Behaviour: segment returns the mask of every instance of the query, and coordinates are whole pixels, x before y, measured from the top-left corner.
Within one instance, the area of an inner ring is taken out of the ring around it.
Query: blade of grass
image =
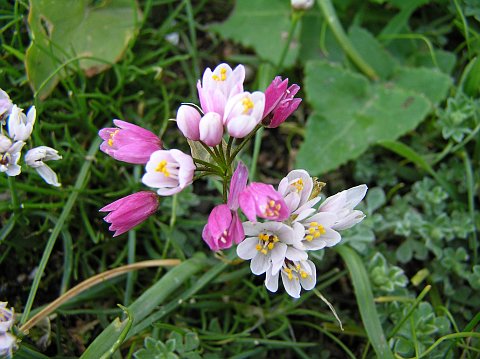
[[[362,260],[354,250],[344,245],[335,248],[340,255],[348,268],[353,285],[359,311],[367,334],[371,344],[379,358],[389,359],[393,359],[394,357],[388,346],[384,332],[379,319],[374,300],[368,275]]]
[[[99,136],[93,141],[87,154],[76,181],[73,189],[55,226],[48,240],[39,265],[35,275],[31,289],[19,324],[25,324],[29,316],[36,294],[38,290],[41,278],[44,272],[54,246],[59,235],[80,193],[82,188],[84,188],[92,162],[102,140]]]

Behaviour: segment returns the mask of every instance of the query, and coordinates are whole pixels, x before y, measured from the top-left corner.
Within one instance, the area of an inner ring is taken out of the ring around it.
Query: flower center
[[[315,238],[317,238],[326,233],[325,227],[322,225],[314,221],[309,224],[309,228],[307,229],[306,233],[308,233],[305,237],[306,241],[311,241]]]
[[[218,81],[225,81],[227,78],[227,74],[226,76],[227,70],[227,69],[222,67],[219,72],[220,72],[220,76],[214,74],[213,77],[212,75],[213,80]]]
[[[300,178],[298,179],[292,183],[291,184],[291,185],[294,189],[298,193],[302,191],[304,187],[304,184],[302,178]]]
[[[163,173],[166,176],[164,177],[169,177],[170,175],[169,171],[168,173],[167,164],[168,164],[166,160],[161,160],[155,169],[155,171]]]
[[[110,147],[112,147],[114,142],[114,136],[120,131],[118,130],[115,131],[111,133],[110,132],[110,137],[107,142]]]
[[[300,264],[296,264],[296,265],[292,262],[288,260],[286,260],[282,268],[282,270],[287,276],[289,280],[299,280],[299,276],[304,279],[310,276],[309,275],[306,271],[304,271]]]
[[[281,205],[281,204],[273,200],[270,200],[267,204],[267,206],[264,212],[264,216],[269,217],[277,217],[279,216],[279,212],[282,206]]]
[[[259,242],[256,246],[256,250],[260,252],[265,255],[267,255],[269,251],[273,250],[275,246],[275,244],[280,241],[279,240],[278,236],[274,235],[270,235],[266,233],[262,233],[258,235],[259,241]]]
[[[10,156],[10,155],[8,152],[1,155],[0,160],[0,165],[4,165],[5,166],[9,164]]]
[[[227,242],[226,238],[227,238],[228,233],[227,230],[224,230],[224,231],[219,239],[221,243],[226,244]]]
[[[254,104],[250,98],[249,97],[245,97],[242,101],[243,109],[243,114],[247,114],[252,108],[253,110]]]

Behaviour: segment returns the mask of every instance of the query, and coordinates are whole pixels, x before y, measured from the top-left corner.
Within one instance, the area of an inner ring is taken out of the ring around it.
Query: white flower
[[[333,246],[340,242],[341,236],[339,233],[331,228],[337,221],[337,216],[332,213],[325,212],[323,213],[318,213],[307,219],[301,222],[305,229],[305,234],[303,242],[302,242],[306,250],[317,250]]]
[[[0,358],[11,358],[13,354],[13,350],[16,346],[16,337],[9,333],[2,333],[4,334],[0,334]]]
[[[31,107],[26,116],[23,112],[18,106],[14,105],[9,116],[8,121],[8,132],[10,137],[15,141],[26,141],[30,136],[32,132],[35,121],[36,115],[36,110],[34,106]]]
[[[6,152],[0,153],[0,172],[5,172],[9,176],[15,176],[19,175],[21,171],[21,167],[17,164],[19,159],[21,155],[21,149],[26,143],[22,141],[16,141]]]
[[[5,117],[9,115],[13,106],[13,104],[9,97],[9,96],[6,92],[1,89],[0,90],[0,124],[4,125],[5,123]]]
[[[2,134],[0,134],[0,153],[4,153],[5,152],[11,147],[12,143],[10,139],[6,136]]]
[[[354,207],[365,197],[368,187],[364,184],[340,192],[326,199],[320,206],[318,212],[328,212],[333,213],[338,217],[331,228],[337,230],[347,229],[363,220],[365,216],[363,212],[358,210],[354,210]]]
[[[313,7],[314,3],[314,0],[291,0],[291,5],[293,9],[298,10],[307,10]]]
[[[278,188],[278,192],[283,196],[286,203],[294,217],[294,221],[299,221],[313,214],[316,210],[312,207],[319,202],[321,198],[320,196],[310,199],[314,185],[312,179],[306,170],[293,170],[284,178],[280,182]]]
[[[57,160],[62,158],[55,149],[45,146],[39,146],[28,151],[25,156],[25,161],[27,165],[35,169],[42,178],[49,184],[57,187],[62,185],[58,181],[56,173],[47,165],[42,161]]]
[[[286,258],[293,261],[298,260],[305,260],[308,256],[303,247],[301,241],[304,232],[303,227],[299,223],[292,228],[280,222],[270,222],[260,223],[244,222],[243,224],[245,235],[248,237],[240,243],[237,248],[237,253],[240,258],[247,260],[251,260],[250,266],[253,274],[259,275],[266,272],[270,266],[272,273],[278,273]]]
[[[7,302],[0,302],[0,334],[6,333],[9,329],[10,330],[13,324],[14,320],[14,309],[12,308],[8,309],[7,306]]]
[[[288,294],[295,298],[299,298],[302,286],[306,290],[310,290],[314,288],[316,284],[316,269],[314,263],[309,260],[303,260],[297,261],[285,260],[281,268],[280,272],[274,272],[270,266],[267,271],[265,284],[268,290],[275,293],[278,289],[278,285],[279,273],[281,274],[283,284]]]

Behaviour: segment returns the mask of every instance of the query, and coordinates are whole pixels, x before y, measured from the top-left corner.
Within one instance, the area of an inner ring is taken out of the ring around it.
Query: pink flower
[[[162,196],[168,196],[179,192],[192,183],[195,166],[192,157],[176,149],[170,150],[159,150],[152,153],[146,165],[146,172],[142,178],[142,182],[149,187],[158,188],[157,193]]]
[[[109,228],[110,231],[115,231],[114,237],[126,232],[144,221],[156,211],[158,207],[158,197],[154,192],[146,191],[141,191],[122,198],[100,209],[101,212],[110,212],[104,219],[106,222],[111,224]]]
[[[274,128],[278,127],[282,123],[296,110],[301,103],[302,99],[294,97],[300,88],[298,85],[294,84],[287,89],[288,83],[288,78],[282,81],[281,77],[277,76],[265,91],[265,107],[263,115],[263,122],[267,127]]]
[[[104,141],[100,146],[100,150],[118,160],[135,164],[143,164],[147,163],[152,153],[162,148],[161,140],[153,133],[143,128],[121,120],[114,120],[113,122],[119,128],[105,128],[99,131],[99,135]]]
[[[253,182],[240,194],[239,199],[240,206],[243,212],[251,222],[256,222],[256,216],[263,218],[276,221],[282,221],[288,218],[290,214],[290,210],[284,200],[280,193],[275,190],[272,185],[268,185],[263,183]]]
[[[234,96],[228,100],[225,108],[225,112],[223,121],[230,136],[237,138],[242,138],[248,135],[262,119],[265,103],[265,97],[264,93],[258,91],[250,94],[249,92],[243,92]]]
[[[199,126],[201,117],[201,115],[194,107],[187,105],[183,105],[178,108],[176,120],[178,127],[184,136],[189,139],[197,142],[200,138]]]
[[[203,75],[201,83],[199,79],[197,86],[201,106],[204,113],[211,112],[216,112],[223,118],[225,106],[229,98],[239,93],[243,92],[243,83],[245,76],[245,70],[243,65],[238,65],[233,71],[228,64],[222,63],[215,68],[213,72],[210,68],[207,68]]]
[[[207,223],[204,228],[202,235],[203,240],[208,244],[211,250],[216,251],[223,249],[230,248],[233,243],[237,244],[243,241],[245,236],[242,224],[238,214],[239,202],[238,198],[241,192],[245,189],[248,178],[248,170],[240,161],[232,177],[230,185],[230,190],[227,204],[222,204],[215,207],[210,214]]]
[[[215,146],[221,143],[223,135],[223,123],[221,118],[219,114],[214,112],[208,112],[201,118],[199,126],[200,140],[209,146]]]

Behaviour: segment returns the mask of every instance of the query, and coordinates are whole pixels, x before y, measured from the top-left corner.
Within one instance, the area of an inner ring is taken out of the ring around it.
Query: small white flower
[[[368,188],[365,184],[363,184],[340,192],[326,199],[320,206],[318,212],[330,212],[335,214],[337,218],[331,228],[337,230],[347,229],[363,220],[365,216],[363,212],[358,210],[353,210],[365,196]]]
[[[25,161],[27,165],[35,169],[42,178],[49,184],[57,187],[62,185],[58,181],[56,173],[47,165],[42,161],[57,160],[62,158],[55,149],[45,146],[39,146],[28,151],[25,156]]]
[[[275,293],[278,289],[278,285],[279,273],[280,273],[284,287],[289,295],[295,298],[299,298],[301,289],[310,290],[314,288],[316,284],[316,269],[314,263],[309,260],[303,260],[297,261],[285,260],[281,268],[280,272],[274,272],[270,266],[267,271],[265,284],[268,290]]]
[[[258,223],[246,222],[243,223],[244,231],[247,238],[240,243],[237,248],[237,253],[240,258],[247,260],[251,260],[250,266],[253,274],[259,275],[266,272],[270,266],[272,273],[278,273],[286,258],[290,260],[305,260],[308,256],[303,247],[301,240],[303,237],[303,226],[298,224],[292,228],[280,222],[273,222]]]
[[[2,134],[0,134],[0,153],[4,153],[11,147],[12,143],[10,139],[6,136]]]
[[[8,121],[8,132],[10,137],[15,141],[26,141],[30,136],[32,132],[35,121],[36,115],[36,110],[34,106],[31,107],[26,116],[23,112],[18,106],[14,105],[9,116]]]
[[[21,172],[21,168],[18,164],[18,161],[21,155],[21,149],[26,144],[22,141],[17,141],[6,151],[2,153],[0,151],[0,172],[5,172],[9,176],[18,176]]]
[[[0,124],[4,125],[5,123],[6,115],[7,117],[10,113],[13,106],[13,104],[9,96],[6,92],[1,89],[0,90]]]
[[[307,219],[301,222],[305,229],[305,235],[302,243],[307,250],[317,250],[333,246],[340,242],[341,236],[339,233],[331,228],[337,221],[336,214],[325,212],[323,213],[318,213]]]
[[[10,330],[13,324],[14,320],[14,309],[12,308],[8,309],[7,306],[8,302],[0,302],[0,334],[6,333],[6,332]]]
[[[12,358],[14,348],[16,347],[16,337],[9,333],[2,333],[4,334],[0,334],[0,358]]]
[[[291,5],[293,9],[298,10],[307,10],[313,7],[314,3],[314,0],[291,0]]]

